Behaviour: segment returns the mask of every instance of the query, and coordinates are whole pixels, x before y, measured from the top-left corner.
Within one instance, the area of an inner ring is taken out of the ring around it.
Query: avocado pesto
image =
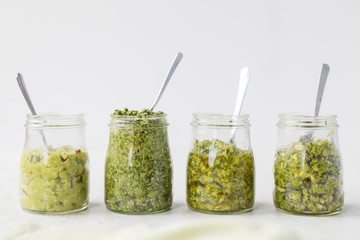
[[[88,157],[86,152],[67,146],[56,148],[48,146],[48,154],[39,149],[25,150],[22,156],[21,167],[20,192],[20,198],[21,204],[24,209],[39,212],[64,212],[83,208],[88,202],[88,172],[87,167]]]
[[[278,149],[276,156],[274,176],[275,180],[274,202],[277,208],[294,213],[299,213],[316,214],[337,212],[342,209],[344,199],[343,198],[341,164],[341,159],[335,145],[330,140],[324,139],[322,140],[312,140],[307,142],[301,141],[292,144],[292,145]]]
[[[162,112],[155,112],[145,109],[141,111],[134,111],[126,109],[122,110],[116,110],[112,116],[112,120],[110,124],[110,137],[105,169],[105,201],[107,208],[113,211],[135,214],[147,213],[163,211],[170,209],[172,202],[172,169],[167,136],[167,128],[166,115]]]
[[[237,148],[235,144],[231,143],[227,143],[216,139],[200,141],[196,139],[192,151],[190,152],[187,170],[187,202],[190,208],[197,210],[208,212],[238,212],[251,210],[254,203],[254,168],[253,155],[251,150],[244,150]]]

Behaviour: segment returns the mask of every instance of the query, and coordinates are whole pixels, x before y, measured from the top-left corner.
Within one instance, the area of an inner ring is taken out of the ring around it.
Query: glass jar
[[[25,143],[21,161],[20,186],[20,201],[23,209],[29,212],[40,213],[61,214],[75,212],[86,209],[88,205],[88,156],[85,143],[85,123],[83,114],[66,114],[46,113],[48,114],[31,115],[27,115]]]
[[[170,209],[172,204],[172,166],[169,147],[168,143],[166,114],[159,115],[125,116],[111,115],[109,144],[106,158],[105,171],[105,204],[108,209],[119,213],[132,214],[144,214],[164,212]]]
[[[254,160],[250,140],[248,115],[243,114],[239,116],[235,115],[216,114],[206,113],[193,113],[192,130],[192,142],[188,159],[187,174],[187,203],[190,209],[200,212],[215,214],[233,214],[247,212],[253,209],[255,191],[254,186]]]
[[[275,181],[274,195],[274,203],[277,209],[283,212],[296,214],[311,215],[331,215],[339,213],[342,209],[344,200],[343,187],[343,181],[342,160],[339,147],[338,138],[338,125],[335,115],[323,115],[316,117],[310,115],[297,113],[279,114],[277,151],[275,157],[274,177]]]

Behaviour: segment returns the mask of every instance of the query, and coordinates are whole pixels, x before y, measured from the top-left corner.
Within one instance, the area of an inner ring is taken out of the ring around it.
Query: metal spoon
[[[31,100],[26,88],[25,83],[24,81],[21,73],[18,73],[17,76],[17,81],[20,88],[22,92],[27,104],[30,109],[31,113],[36,116],[37,114]],[[40,133],[42,137],[44,145],[45,145],[46,149],[47,151],[48,149],[48,147],[44,132],[42,131],[44,130],[40,129]]]
[[[238,93],[235,107],[233,115],[240,115],[242,107],[246,92],[248,84],[250,77],[250,69],[247,67],[243,67],[241,70],[239,84]],[[231,133],[232,139],[229,141],[234,142],[236,128],[234,128]]]
[[[320,80],[317,94],[315,110],[315,117],[318,117],[321,103],[322,102],[322,98],[323,96],[324,90],[328,76],[330,69],[329,65],[327,64],[323,64],[322,67],[320,78]]]
[[[167,75],[165,80],[162,85],[160,90],[154,102],[150,108],[151,111],[153,111],[161,97],[164,91],[167,86],[168,83],[176,69],[181,60],[183,56],[184,55],[180,52],[179,52],[176,57]]]
[[[319,116],[319,112],[325,87],[328,76],[330,69],[329,65],[325,63],[322,66],[322,68],[320,76],[320,81],[319,83],[317,95],[315,108],[315,112],[314,116],[315,118]],[[302,142],[309,142],[311,141],[313,137],[313,133],[309,133],[311,134],[304,135],[300,140]]]

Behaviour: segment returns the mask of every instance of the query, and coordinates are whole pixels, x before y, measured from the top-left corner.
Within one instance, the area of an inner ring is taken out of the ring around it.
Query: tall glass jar
[[[255,177],[254,168],[254,160],[250,142],[250,137],[249,130],[250,124],[248,120],[249,116],[244,114],[240,116],[232,115],[204,113],[193,113],[192,130],[192,142],[188,159],[187,174],[187,203],[190,209],[200,212],[215,214],[233,214],[247,212],[253,209],[255,191],[254,186]]]
[[[25,143],[21,161],[20,186],[20,200],[22,207],[25,211],[37,213],[61,214],[75,212],[86,209],[88,205],[88,156],[85,141],[85,123],[83,114],[65,114],[47,113],[49,114],[27,115]]]
[[[172,166],[169,147],[168,143],[166,114],[157,115],[127,116],[111,115],[110,128],[110,136],[105,168],[105,204],[108,209],[115,212],[127,214],[144,214],[164,212],[170,209],[172,204]]]
[[[343,187],[343,181],[342,160],[338,140],[338,127],[336,115],[323,115],[316,117],[307,114],[291,113],[279,114],[277,151],[275,157],[274,177],[275,181],[274,198],[274,202],[277,209],[283,212],[307,215],[331,215],[339,213],[342,209],[344,200]]]

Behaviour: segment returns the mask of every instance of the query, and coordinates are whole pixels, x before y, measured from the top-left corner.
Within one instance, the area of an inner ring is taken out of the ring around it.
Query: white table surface
[[[187,207],[184,198],[185,194],[180,187],[175,186],[174,203],[171,210],[162,214],[134,216],[117,214],[106,210],[103,200],[103,175],[104,153],[100,151],[91,152],[91,164],[90,203],[88,209],[82,212],[73,214],[58,216],[53,216],[37,215],[26,213],[21,209],[18,198],[19,159],[21,152],[15,152],[15,150],[3,150],[1,161],[14,161],[5,169],[1,167],[0,172],[0,236],[21,224],[30,222],[46,226],[72,226],[93,227],[111,229],[118,229],[141,224],[150,226],[159,227],[180,222],[192,220],[211,219],[220,219],[221,216],[203,214],[191,211]],[[262,184],[260,179],[262,174],[257,172],[257,195],[254,210],[246,214],[222,216],[229,219],[236,219],[267,224],[276,224],[296,233],[300,237],[304,239],[360,239],[360,203],[357,201],[360,196],[359,189],[355,184],[351,187],[351,191],[346,192],[345,206],[343,212],[337,216],[323,217],[293,216],[276,211],[273,205],[271,195],[267,194],[272,191],[264,188],[269,186],[268,182]]]

